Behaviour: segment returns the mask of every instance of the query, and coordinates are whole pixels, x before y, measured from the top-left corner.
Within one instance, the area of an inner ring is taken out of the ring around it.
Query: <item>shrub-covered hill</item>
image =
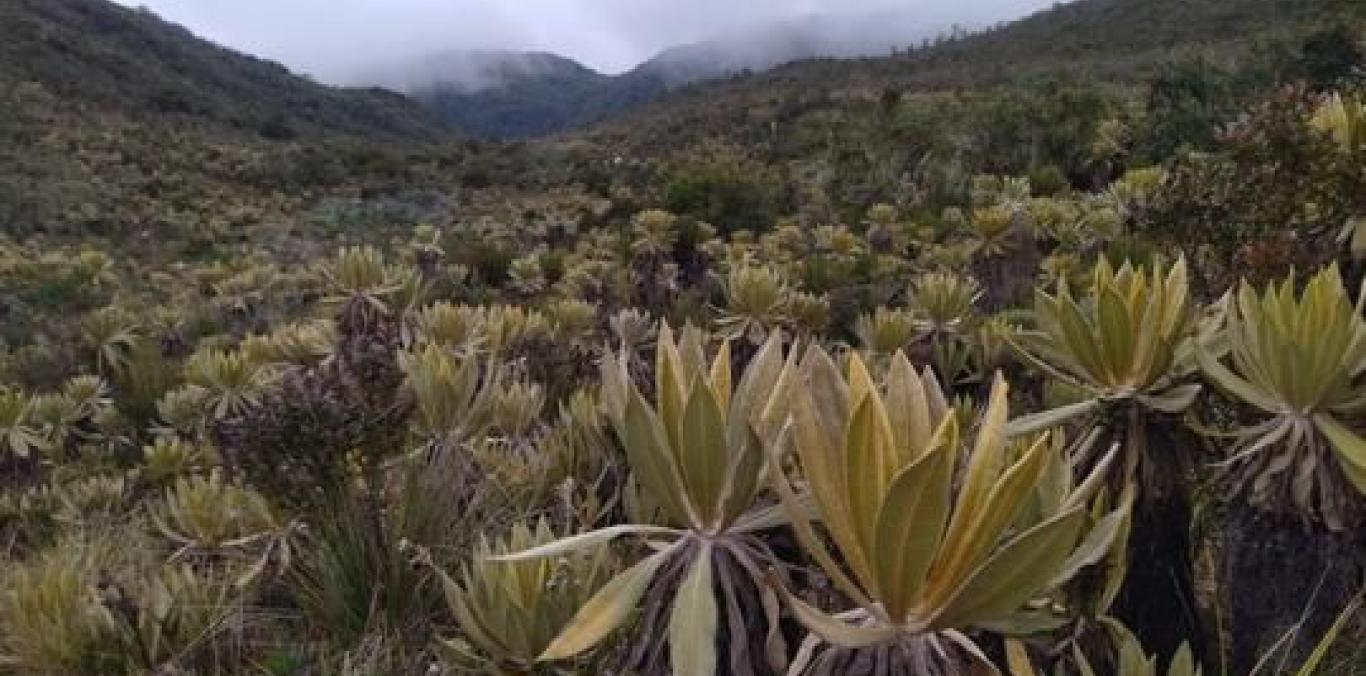
[[[806,223],[854,221],[876,203],[894,203],[911,211],[936,202],[971,173],[1029,174],[1052,183],[1090,189],[1107,183],[1121,168],[1165,162],[1180,152],[1212,150],[1220,130],[1238,118],[1250,103],[1281,84],[1303,81],[1318,89],[1354,75],[1366,5],[1334,0],[1300,3],[1259,0],[1188,2],[1173,0],[1086,0],[1064,5],[982,33],[954,37],[884,59],[802,61],[765,73],[692,86],[638,111],[615,118],[570,138],[622,158],[625,166],[647,165],[654,173],[638,182],[658,186],[653,198],[712,221],[734,220],[742,225],[783,213]]]
[[[417,221],[442,223],[459,203],[468,206],[482,189],[545,194],[544,161],[529,156],[525,148],[462,140],[446,132],[422,107],[390,91],[329,88],[293,74],[281,66],[219,47],[151,14],[99,0],[0,0],[0,233],[14,237],[97,238],[139,256],[168,260],[184,256],[207,257],[247,240],[301,256],[319,242],[344,236],[383,236],[384,227],[408,227]],[[483,202],[501,205],[508,201],[504,192]]]
[[[906,180],[931,185],[927,172],[1047,173],[1089,187],[1098,172],[1090,152],[1101,122],[1113,121],[1129,132],[1139,164],[1159,160],[1176,138],[1207,146],[1215,125],[1232,118],[1252,93],[1278,79],[1272,71],[1299,58],[1295,40],[1307,26],[1361,18],[1363,10],[1352,2],[1092,0],[1065,5],[984,34],[961,37],[891,58],[802,62],[765,73],[690,88],[642,111],[570,136],[526,145],[456,141],[420,107],[388,91],[326,88],[264,61],[215,46],[149,14],[97,0],[0,0],[0,229],[11,234],[92,235],[135,244],[148,236],[200,256],[242,237],[294,246],[376,228],[457,220],[444,205],[461,205],[460,219],[475,220],[494,212],[543,213],[546,194],[592,193],[594,199],[612,199],[619,214],[660,202],[724,228],[765,226],[781,214],[813,222],[855,218],[874,203],[904,201]],[[1153,81],[1174,89],[1174,116],[1144,115]],[[1198,51],[1204,56],[1171,66],[1173,55]]]
[[[64,108],[88,114],[120,114],[136,119],[219,126],[276,139],[323,133],[346,133],[399,140],[435,140],[443,135],[441,126],[410,100],[383,90],[338,89],[313,83],[276,64],[214,45],[144,10],[127,8],[101,0],[5,0],[0,5],[0,84],[6,91],[24,83],[35,83],[61,102]]]
[[[903,94],[975,91],[1062,77],[1072,81],[1100,81],[1116,86],[1138,86],[1175,55],[1200,53],[1223,65],[1234,66],[1265,57],[1268,52],[1289,49],[1289,43],[1312,27],[1338,23],[1359,25],[1366,20],[1366,5],[1350,0],[1083,0],[1057,4],[1051,9],[977,33],[942,38],[893,56],[861,59],[821,59],[798,61],[766,72],[693,85],[650,105],[602,125],[596,132],[616,143],[647,147],[660,138],[675,149],[698,137],[722,136],[761,143],[776,124],[784,125],[803,115],[828,113],[847,107],[849,101],[877,100],[889,92]]]

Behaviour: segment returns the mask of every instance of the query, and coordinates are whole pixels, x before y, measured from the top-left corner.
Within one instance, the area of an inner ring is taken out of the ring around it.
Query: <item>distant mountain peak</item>
[[[474,94],[488,90],[515,86],[519,80],[588,79],[608,79],[604,76],[572,59],[544,51],[480,50],[451,50],[415,62],[385,66],[357,79],[363,83],[383,86],[410,93],[416,93],[439,90],[465,94]]]
[[[402,90],[430,107],[457,131],[501,137],[535,136],[586,124],[655,99],[680,86],[749,71],[761,71],[794,61],[822,57],[882,56],[948,29],[953,23],[904,13],[814,15],[666,49],[628,72],[613,76],[601,74],[571,59],[543,52],[450,51],[411,63],[377,69],[362,80]]]
[[[886,11],[866,14],[812,14],[762,27],[725,34],[712,39],[669,48],[637,67],[637,71],[650,72],[662,77],[672,86],[725,76],[745,71],[762,71],[791,62],[815,58],[850,58],[882,56],[918,43],[922,40],[951,29],[956,22],[943,18],[932,17],[924,12]]]

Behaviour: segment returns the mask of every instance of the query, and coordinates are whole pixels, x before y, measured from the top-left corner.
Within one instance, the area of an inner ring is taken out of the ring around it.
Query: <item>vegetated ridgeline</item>
[[[1366,506],[1366,326],[1360,289],[1366,248],[1366,53],[1360,4],[1082,0],[994,30],[883,59],[806,63],[689,89],[586,131],[517,144],[452,137],[395,94],[329,89],[204,42],[147,14],[92,0],[0,1],[0,365],[0,674],[255,673],[1027,674],[1360,674]]]

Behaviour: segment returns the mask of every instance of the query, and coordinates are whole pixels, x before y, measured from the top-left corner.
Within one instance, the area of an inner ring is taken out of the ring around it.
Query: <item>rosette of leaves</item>
[[[978,323],[974,336],[973,370],[980,381],[986,383],[987,375],[1012,364],[1013,351],[1010,340],[1022,330],[1022,311],[1005,311],[986,318]]]
[[[97,419],[114,404],[108,383],[102,378],[92,375],[78,375],[68,379],[62,386],[62,395],[72,402],[75,419],[80,420],[92,420]]]
[[[184,377],[188,385],[198,388],[205,393],[203,404],[211,417],[217,420],[238,416],[260,403],[262,398],[277,380],[275,371],[270,367],[254,361],[240,351],[226,351],[210,348],[198,351],[186,360],[184,367]]]
[[[82,421],[76,404],[73,400],[61,393],[46,393],[33,396],[29,417],[32,426],[39,431],[45,451],[54,460],[61,461],[66,459],[67,447],[77,424]]]
[[[528,297],[538,294],[546,289],[548,285],[542,265],[540,252],[533,252],[513,260],[508,266],[508,288],[520,295]]]
[[[75,479],[53,484],[54,493],[59,504],[59,509],[56,515],[59,520],[68,523],[81,523],[92,524],[123,513],[129,493],[129,485],[122,474],[95,474]]]
[[[362,326],[376,317],[387,315],[391,312],[390,303],[403,288],[404,280],[386,265],[382,254],[372,246],[342,248],[330,264],[322,267],[319,273],[329,294],[323,300],[330,305],[344,307],[343,316],[345,324]]]
[[[1330,138],[1341,152],[1350,156],[1366,148],[1366,101],[1345,98],[1337,92],[1326,98],[1314,112],[1310,120],[1310,126]],[[1339,233],[1339,241],[1348,243],[1353,259],[1359,261],[1366,257],[1366,213],[1350,214]]]
[[[219,314],[239,326],[245,325],[260,315],[268,295],[274,295],[276,285],[279,280],[278,271],[274,266],[252,266],[228,276],[212,284],[213,295],[212,304]]]
[[[1366,102],[1343,96],[1339,93],[1333,93],[1325,98],[1314,111],[1310,120],[1311,127],[1328,136],[1342,149],[1349,152],[1366,145]]]
[[[278,527],[275,516],[261,495],[250,489],[224,479],[221,472],[215,470],[207,476],[184,476],[165,490],[161,504],[151,510],[151,515],[160,532],[183,549],[181,554],[193,551],[211,552],[239,545],[244,541]]]
[[[907,310],[891,309],[880,306],[870,314],[860,315],[856,321],[854,331],[860,347],[871,356],[881,355],[889,356],[905,348],[920,335],[920,325],[913,313]]]
[[[639,212],[632,218],[631,225],[630,246],[633,257],[642,263],[646,261],[662,261],[670,256],[678,239],[677,218],[674,214],[663,210],[653,209]]]
[[[540,311],[513,305],[495,305],[481,308],[483,330],[486,341],[485,348],[490,355],[504,355],[521,350],[524,346],[536,344],[551,337],[554,330],[549,319]]]
[[[1297,296],[1293,275],[1259,293],[1244,282],[1226,307],[1224,332],[1228,345],[1227,359],[1208,348],[1197,352],[1202,371],[1218,389],[1255,410],[1259,421],[1237,430],[1228,465],[1234,479],[1235,490],[1255,504],[1276,511],[1295,511],[1338,531],[1350,525],[1359,514],[1362,496],[1366,494],[1366,441],[1355,429],[1366,409],[1366,396],[1359,384],[1366,367],[1366,321],[1362,317],[1362,298],[1354,305],[1348,298],[1336,265],[1318,272]]]
[[[158,487],[169,485],[177,479],[194,474],[212,465],[214,457],[211,451],[200,447],[180,437],[168,434],[160,434],[149,444],[143,446],[141,463],[138,469],[140,478]]]
[[[447,604],[459,627],[461,636],[439,641],[446,658],[455,667],[499,674],[528,674],[538,672],[537,660],[573,617],[613,574],[606,547],[569,553],[559,557],[506,562],[494,561],[498,557],[545,545],[556,539],[544,518],[532,528],[519,522],[506,538],[493,541],[481,537],[470,562],[463,566],[458,578],[438,570]]]
[[[43,447],[43,439],[40,431],[31,426],[30,416],[32,401],[31,397],[17,388],[0,388],[0,451],[10,458],[27,459]]]
[[[426,300],[434,284],[416,268],[405,265],[395,265],[390,268],[388,273],[395,281],[397,289],[393,295],[390,304],[391,310],[400,315],[404,315],[421,307]]]
[[[173,485],[165,489],[162,500],[149,507],[151,517],[159,532],[177,548],[167,560],[174,562],[188,557],[231,563],[235,586],[242,587],[257,579],[273,566],[280,572],[290,568],[298,522],[283,521],[260,493],[248,487],[226,480],[217,468],[205,476],[185,476],[177,479]]]
[[[609,327],[612,335],[625,351],[642,352],[648,349],[654,343],[657,333],[655,324],[647,314],[635,308],[628,308],[619,311],[608,320]]]
[[[995,204],[1016,202],[1026,199],[1030,196],[1031,190],[1028,178],[1005,177],[991,174],[979,174],[971,177],[969,184],[969,198],[971,205],[975,207],[988,206]]]
[[[830,321],[830,305],[827,297],[800,291],[789,293],[787,300],[787,323],[802,337],[808,337],[821,335],[827,327]]]
[[[614,507],[618,497],[614,489],[618,479],[616,469],[617,451],[595,391],[578,390],[560,405],[558,415],[544,436],[537,441],[537,448],[546,460],[545,484],[556,487],[561,500],[582,528],[593,528]]]
[[[1008,207],[999,204],[991,206],[974,209],[969,223],[970,227],[969,233],[974,246],[974,254],[980,258],[990,258],[1004,255],[1011,247],[1010,239],[1015,229],[1016,214]]]
[[[823,225],[816,228],[814,232],[815,246],[818,252],[833,256],[836,261],[848,263],[864,251],[863,240],[846,226],[842,225]]]
[[[166,392],[155,404],[158,425],[152,431],[173,433],[188,436],[193,436],[202,431],[207,421],[208,403],[210,392],[202,387],[187,385]]]
[[[1168,178],[1167,171],[1160,167],[1142,167],[1128,170],[1118,179],[1111,183],[1101,195],[1101,207],[1112,211],[1118,221],[1115,228],[1100,228],[1102,236],[1113,237],[1120,234],[1119,228],[1130,221],[1134,215],[1150,204],[1152,199]]]
[[[546,394],[541,384],[522,378],[500,378],[491,394],[492,398],[491,406],[490,429],[493,434],[506,438],[523,439],[532,437],[539,426],[541,413],[546,404]]]
[[[409,325],[411,343],[431,343],[463,355],[477,351],[484,342],[483,327],[485,315],[477,308],[466,305],[454,305],[445,301],[440,301],[413,313]]]
[[[1125,216],[1111,195],[1086,196],[1082,201],[1083,209],[1081,227],[1089,241],[1094,244],[1103,243],[1122,244],[1123,240],[1116,242],[1124,233]]]
[[[1185,259],[1165,268],[1159,263],[1147,268],[1124,265],[1117,270],[1102,259],[1096,266],[1084,297],[1078,300],[1064,281],[1054,295],[1037,291],[1034,313],[1036,330],[1011,337],[1023,359],[1081,397],[1079,401],[1012,421],[1008,431],[1015,436],[1070,423],[1080,429],[1079,438],[1098,433],[1105,442],[1088,446],[1093,450],[1120,444],[1119,461],[1108,467],[1106,481],[1114,495],[1133,482],[1136,490],[1130,558],[1150,564],[1132,569],[1116,605],[1116,614],[1167,660],[1183,641],[1199,637],[1199,618],[1188,610],[1195,607],[1190,535],[1190,500],[1184,475],[1193,441],[1175,417],[1189,409],[1201,387],[1185,380],[1195,369],[1193,347],[1201,333],[1189,298]],[[1078,467],[1089,470],[1100,465],[1095,452],[1073,458]]]
[[[769,267],[745,261],[732,269],[726,278],[725,293],[726,305],[717,321],[718,333],[729,339],[742,339],[756,345],[763,342],[770,332],[781,325],[787,315],[789,299],[789,289],[779,273]]]
[[[1165,269],[1159,264],[1146,269],[1125,264],[1116,270],[1103,258],[1096,266],[1085,296],[1079,302],[1064,279],[1053,294],[1036,291],[1034,314],[1036,329],[1011,336],[1023,359],[1051,377],[1085,395],[1082,401],[1011,421],[1011,434],[1024,434],[1080,420],[1085,428],[1104,427],[1124,435],[1123,475],[1113,485],[1120,486],[1150,461],[1142,421],[1143,414],[1180,414],[1188,408],[1200,390],[1199,384],[1182,382],[1194,369],[1193,351],[1196,316],[1190,303],[1185,259]]]
[[[142,581],[137,590],[137,608],[130,616],[123,616],[125,640],[144,647],[147,661],[160,665],[162,671],[173,671],[178,664],[192,661],[202,652],[215,650],[215,640],[221,634],[232,631],[231,615],[237,610],[230,593],[232,588],[228,581],[207,576],[189,564],[168,566]],[[104,598],[106,605],[118,605],[118,598]],[[106,596],[114,596],[114,590],[107,585],[104,590]],[[125,654],[136,654],[130,645]]]
[[[778,599],[763,582],[765,565],[773,554],[755,533],[784,523],[782,509],[754,507],[765,462],[763,442],[786,414],[787,374],[780,338],[775,334],[762,346],[737,384],[733,383],[727,342],[708,365],[698,331],[688,328],[677,344],[667,326],[661,329],[656,352],[655,404],[651,405],[629,379],[625,359],[614,354],[603,363],[602,400],[641,493],[656,509],[637,511],[657,515],[657,522],[606,527],[498,559],[513,562],[560,556],[627,535],[641,537],[647,545],[645,557],[608,582],[588,601],[539,657],[542,661],[568,658],[587,651],[639,612],[640,640],[634,643],[627,660],[632,668],[648,671],[662,667],[667,636],[668,666],[675,675],[772,673],[781,669],[786,656],[777,624]],[[719,656],[718,641],[724,637],[730,650]]]
[[[1040,197],[1029,200],[1025,208],[1028,220],[1035,230],[1036,237],[1050,238],[1064,251],[1079,251],[1086,242],[1085,234],[1079,227],[1081,220],[1080,208],[1075,201],[1051,197]]]
[[[587,343],[598,323],[598,311],[594,304],[579,299],[565,298],[554,301],[546,309],[546,314],[552,324],[556,337],[575,343]]]
[[[1059,449],[1045,435],[1016,448],[1006,443],[1007,385],[998,376],[970,449],[932,372],[917,373],[902,353],[894,357],[884,387],[878,385],[857,355],[851,356],[846,377],[823,351],[813,346],[801,362],[802,385],[791,390],[792,418],[773,447],[775,456],[789,446],[794,449],[806,489],[840,558],[828,549],[807,518],[796,489],[778,472],[770,474],[801,543],[856,608],[831,616],[789,593],[787,599],[797,618],[813,633],[793,669],[810,673],[955,674],[970,668],[995,669],[966,632],[975,628],[1009,632],[1038,624],[1028,604],[1059,586],[1111,545],[1107,537],[1088,538],[1088,502],[1099,481],[1090,476],[1075,490],[1069,482],[1045,501],[1035,489]],[[817,639],[835,648],[813,658]]]
[[[129,367],[132,354],[138,341],[137,324],[123,311],[114,307],[106,307],[89,313],[81,320],[81,339],[86,349],[92,353],[96,371],[102,375],[119,374]]]
[[[1081,280],[1081,276],[1088,272],[1084,268],[1080,257],[1075,254],[1062,251],[1056,251],[1040,261],[1039,281],[1042,285],[1053,286],[1065,282],[1071,284]]]
[[[46,552],[20,565],[9,566],[0,589],[0,642],[7,663],[30,673],[106,673],[118,667],[119,644],[116,620],[90,593],[95,578],[86,556],[68,546]]]
[[[480,361],[475,357],[457,358],[437,345],[429,345],[419,350],[400,354],[400,365],[406,376],[406,386],[413,395],[420,430],[434,446],[454,447],[483,432],[492,421],[494,380],[482,378]]]
[[[930,337],[963,332],[969,328],[975,313],[975,304],[981,295],[980,286],[972,278],[945,272],[928,272],[916,276],[910,283],[908,291],[908,308],[916,318],[921,335]]]
[[[438,267],[445,256],[445,252],[442,241],[442,234],[439,228],[431,225],[423,224],[414,228],[412,235],[404,247],[405,259],[410,262],[421,271],[424,275],[431,276],[437,273]]]
[[[287,325],[267,335],[252,335],[243,340],[239,348],[252,362],[263,365],[292,365],[304,367],[315,366],[331,354],[337,339],[336,333],[331,323],[326,321],[311,321]]]
[[[957,381],[967,367],[972,351],[973,329],[977,319],[975,305],[982,295],[980,287],[973,278],[946,272],[929,272],[918,275],[911,281],[908,292],[908,308],[914,317],[917,332],[916,359],[931,363],[945,381]]]
[[[898,229],[898,214],[896,208],[890,204],[880,203],[870,207],[865,215],[865,236],[870,250],[877,252],[886,252],[902,250],[903,246],[900,240]]]
[[[130,569],[109,552],[115,547],[109,542],[84,543],[64,541],[55,548],[9,570],[0,593],[0,643],[6,665],[23,673],[52,674],[175,673],[186,665],[203,664],[218,634],[229,630],[228,616],[233,610],[227,585],[187,566],[173,566],[146,572]]]
[[[1111,613],[1129,571],[1128,548],[1132,525],[1133,486],[1117,496],[1098,486],[1104,478],[1105,470],[1097,469],[1090,474],[1093,485],[1078,485],[1079,478],[1072,469],[1070,459],[1079,455],[1078,447],[1096,443],[1100,435],[1090,434],[1067,449],[1060,434],[1051,437],[1060,452],[1051,453],[1047,464],[1036,482],[1032,499],[1024,508],[1025,519],[1031,519],[1040,506],[1054,505],[1076,492],[1096,493],[1089,506],[1087,542],[1082,545],[1088,555],[1071,559],[1075,566],[1067,571],[1068,581],[1053,591],[1048,599],[1033,602],[1038,614],[1031,618],[1032,626],[1020,626],[1021,632],[1006,639],[1009,671],[1022,673],[1020,666],[1029,664],[1052,665],[1054,673],[1068,663],[1083,673],[1113,673],[1118,669],[1116,655],[1124,652],[1134,634]],[[1103,461],[1114,462],[1120,451],[1113,445]],[[1016,444],[1029,444],[1027,440],[1016,439]],[[1099,656],[1088,663],[1087,656]],[[1031,628],[1039,631],[1025,635]]]

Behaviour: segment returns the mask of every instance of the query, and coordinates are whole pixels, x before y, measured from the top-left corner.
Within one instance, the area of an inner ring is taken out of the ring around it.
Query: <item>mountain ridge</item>
[[[433,140],[447,135],[444,127],[425,110],[400,94],[377,88],[339,88],[318,84],[296,75],[282,65],[217,45],[149,12],[98,0],[0,0],[0,64],[0,84],[11,89],[25,83],[37,83],[65,102],[90,109],[143,118],[180,118],[270,136],[324,133],[342,133],[394,140]]]
[[[1115,85],[1131,85],[1151,76],[1157,67],[1181,50],[1226,61],[1243,59],[1257,46],[1270,47],[1312,26],[1339,21],[1366,23],[1366,4],[1350,0],[1224,0],[1216,3],[1193,0],[1081,0],[1059,4],[1013,21],[887,57],[852,59],[805,59],[741,78],[720,79],[679,88],[668,96],[583,130],[581,134],[615,144],[648,145],[651,139],[670,138],[676,144],[700,129],[723,130],[719,138],[754,140],[768,134],[771,123],[804,111],[837,107],[849,102],[920,93],[972,91],[1025,84],[1038,80],[1080,80],[1088,77]]]
[[[925,28],[902,30],[911,22],[904,16],[884,13],[852,15],[813,15],[667,48],[620,74],[603,74],[570,58],[545,52],[487,51],[452,52],[420,62],[388,68],[361,80],[394,87],[422,103],[456,131],[482,136],[514,138],[534,137],[585,126],[659,98],[676,89],[691,84],[767,70],[785,63],[806,59],[882,55],[918,43],[941,31],[957,30],[953,21],[924,20]],[[525,68],[528,61],[544,68]]]

